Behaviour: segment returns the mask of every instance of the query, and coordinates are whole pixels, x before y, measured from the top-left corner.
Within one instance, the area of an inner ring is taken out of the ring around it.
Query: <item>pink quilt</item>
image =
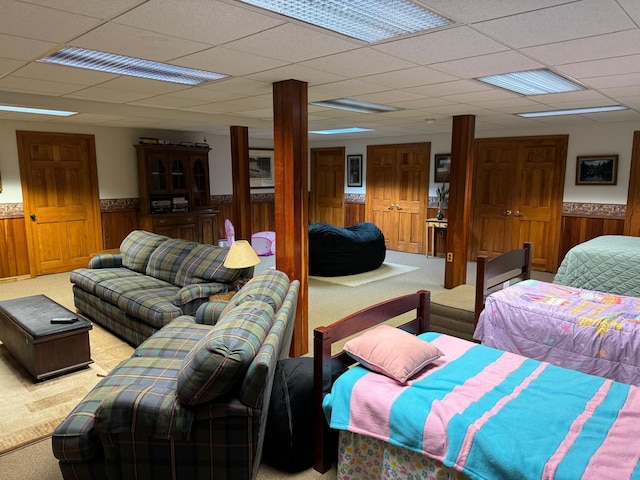
[[[490,295],[480,316],[474,337],[485,345],[544,361],[568,368],[630,384],[640,385],[640,298],[606,293],[531,280],[527,280]]]

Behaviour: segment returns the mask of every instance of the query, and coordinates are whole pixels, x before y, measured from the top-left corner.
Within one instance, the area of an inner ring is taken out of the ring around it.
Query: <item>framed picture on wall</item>
[[[578,156],[576,168],[576,185],[617,185],[617,175],[618,155],[595,155],[593,156]]]
[[[362,178],[362,163],[363,155],[347,155],[347,168],[348,178],[347,187],[362,187],[363,183]]]
[[[249,148],[249,166],[250,188],[270,188],[274,187],[274,153],[273,149],[257,149]]]
[[[434,159],[434,183],[448,183],[450,180],[450,176],[451,154],[435,154]]]

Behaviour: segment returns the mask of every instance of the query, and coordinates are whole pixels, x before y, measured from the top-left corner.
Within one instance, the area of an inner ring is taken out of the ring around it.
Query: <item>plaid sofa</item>
[[[299,283],[278,270],[269,270],[254,277],[229,301],[214,301],[203,305],[194,316],[180,316],[162,328],[137,347],[133,355],[120,364],[96,385],[55,430],[52,437],[53,450],[65,480],[110,479],[199,479],[238,480],[255,478],[260,462],[272,385],[277,361],[288,356],[296,311]]]
[[[79,312],[132,344],[136,346],[172,320],[182,315],[192,315],[211,295],[235,289],[236,282],[243,283],[253,275],[253,268],[242,270],[224,268],[223,263],[229,249],[172,238],[144,231],[134,230],[122,242],[119,254],[104,254],[93,257],[87,268],[76,269],[71,274],[70,279],[73,286],[74,302]]]

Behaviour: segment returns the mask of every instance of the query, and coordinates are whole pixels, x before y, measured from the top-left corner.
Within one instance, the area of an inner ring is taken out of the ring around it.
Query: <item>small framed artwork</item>
[[[617,177],[618,155],[594,155],[592,156],[578,156],[576,170],[576,185],[617,185]]]
[[[450,176],[451,154],[435,154],[434,159],[434,183],[448,183],[450,180]]]
[[[274,149],[256,149],[250,148],[249,153],[249,166],[250,188],[270,188],[274,187]]]
[[[348,178],[347,187],[362,187],[363,182],[362,179],[362,163],[363,155],[347,155],[347,168]]]

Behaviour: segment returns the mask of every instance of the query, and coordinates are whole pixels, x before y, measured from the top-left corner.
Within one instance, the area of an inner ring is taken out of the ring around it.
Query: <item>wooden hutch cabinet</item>
[[[210,204],[209,171],[208,154],[211,148],[169,145],[139,144],[134,146],[137,152],[140,205],[140,228],[171,237],[194,241],[201,243],[216,244],[218,240],[217,212],[212,210]]]

